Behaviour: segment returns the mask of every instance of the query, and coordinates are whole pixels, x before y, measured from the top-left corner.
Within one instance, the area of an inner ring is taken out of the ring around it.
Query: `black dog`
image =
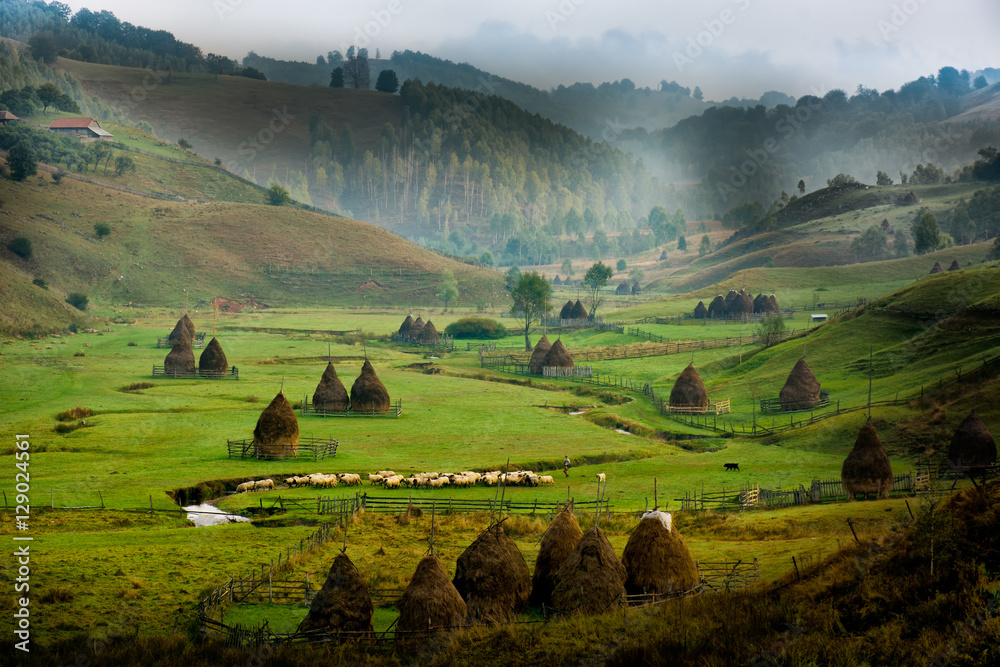
[[[739,465],[738,463],[725,463],[724,466],[727,471],[738,471],[740,470]]]

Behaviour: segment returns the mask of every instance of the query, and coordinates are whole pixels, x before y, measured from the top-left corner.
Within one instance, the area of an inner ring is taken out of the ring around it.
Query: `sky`
[[[287,0],[277,3],[254,0],[174,0],[167,2],[124,0],[68,0],[71,9],[110,10],[123,21],[167,31],[210,52],[240,60],[250,51],[274,58],[315,62],[316,56],[356,44],[387,57],[394,50],[410,49],[473,66],[543,88],[578,82],[600,83],[629,77],[638,86],[657,87],[661,79],[703,89],[706,98],[755,97],[771,89],[797,96],[839,88],[852,93],[859,84],[882,91],[949,65],[971,71],[1000,65],[1000,51],[996,37],[1000,23],[1000,3],[996,0],[734,0],[507,0],[487,3],[464,0],[362,0],[348,3],[325,0]]]

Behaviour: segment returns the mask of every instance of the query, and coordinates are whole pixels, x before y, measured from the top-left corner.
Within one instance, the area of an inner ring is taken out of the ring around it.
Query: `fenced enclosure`
[[[427,342],[420,340],[419,336],[415,337],[407,336],[395,332],[390,335],[390,340],[395,343],[430,349],[450,350],[454,350],[454,338],[446,334],[439,334],[437,342]]]
[[[592,367],[588,366],[561,367],[555,366],[551,367],[547,366],[543,368],[542,376],[553,378],[593,378]]]
[[[762,399],[760,402],[760,409],[763,414],[774,414],[792,412],[801,412],[814,410],[820,408],[826,407],[830,405],[830,398],[828,390],[821,390],[819,398],[817,402],[807,401],[783,400],[779,398],[769,399]]]
[[[205,333],[196,333],[191,343],[191,348],[204,348]],[[173,344],[168,337],[157,338],[157,348],[172,348]]]
[[[166,371],[164,367],[154,365],[152,368],[152,378],[160,377],[180,379],[214,379],[239,380],[239,372],[237,367],[233,366],[227,371],[207,370],[196,369],[190,372]]]
[[[729,398],[724,400],[715,402],[710,402],[707,407],[698,405],[668,405],[668,410],[671,414],[694,415],[714,414],[715,415],[727,414],[731,413],[731,402]]]
[[[402,513],[412,506],[426,513],[433,511],[444,514],[489,512],[509,514],[520,513],[556,513],[566,506],[566,501],[544,501],[518,502],[507,500],[452,498],[425,498],[411,495],[407,497],[395,496],[373,496],[365,493],[360,496],[360,506],[369,512],[394,513]],[[580,501],[570,500],[574,510],[580,513],[596,512],[607,514],[614,511],[609,500],[600,500]]]
[[[402,413],[402,403],[401,398],[391,405],[389,410],[384,412],[370,411],[356,411],[350,408],[347,412],[341,411],[326,411],[323,406],[318,407],[312,404],[310,395],[306,395],[303,400],[300,409],[300,415],[314,415],[324,417],[356,417],[379,418],[399,418]]]
[[[758,582],[760,578],[760,568],[758,559],[754,558],[752,562],[745,562],[741,560],[734,562],[716,562],[700,561],[696,562],[701,584],[704,591],[727,592],[746,588]]]
[[[340,442],[336,439],[317,437],[300,437],[297,448],[290,446],[277,447],[273,445],[266,445],[259,449],[252,439],[227,440],[228,458],[253,459],[292,459],[316,461],[335,457]]]

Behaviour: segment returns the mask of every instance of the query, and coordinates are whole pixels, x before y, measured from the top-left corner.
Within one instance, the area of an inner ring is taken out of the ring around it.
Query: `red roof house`
[[[77,136],[85,140],[113,140],[113,135],[102,129],[98,120],[89,118],[59,118],[54,120],[49,127],[50,130],[59,134],[64,134]]]
[[[2,110],[4,111],[0,111],[0,125],[5,125],[9,123],[9,122],[20,121],[20,118],[15,115],[7,110]]]

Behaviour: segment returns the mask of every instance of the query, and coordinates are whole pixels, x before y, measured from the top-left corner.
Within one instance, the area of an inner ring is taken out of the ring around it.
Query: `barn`
[[[101,128],[99,121],[93,118],[88,117],[86,118],[59,118],[54,120],[49,126],[49,130],[55,133],[65,135],[74,136],[86,141],[113,141],[113,135]]]

